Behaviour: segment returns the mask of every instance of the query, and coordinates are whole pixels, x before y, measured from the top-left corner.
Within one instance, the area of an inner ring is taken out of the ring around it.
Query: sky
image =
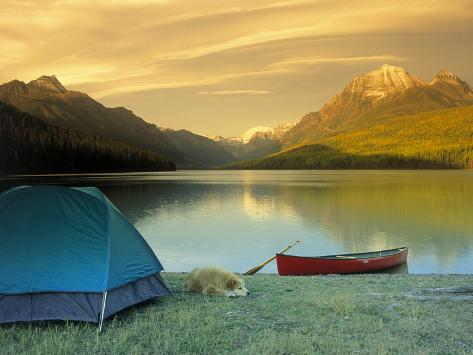
[[[280,123],[297,121],[306,113],[317,110],[332,96],[341,90],[356,75],[376,69],[384,63],[401,66],[411,73],[429,81],[442,68],[447,68],[473,85],[473,0],[411,1],[336,0],[290,1],[242,0],[238,1],[120,0],[111,1],[89,0],[46,0],[38,1],[0,0],[1,13],[0,22],[0,83],[18,79],[26,82],[42,75],[55,75],[68,89],[82,91],[107,106],[125,106],[146,120],[162,127],[183,128],[205,135],[235,136],[254,126],[275,126]]]

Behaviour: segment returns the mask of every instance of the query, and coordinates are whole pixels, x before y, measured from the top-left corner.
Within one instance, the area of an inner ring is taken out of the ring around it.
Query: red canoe
[[[363,273],[383,270],[393,268],[406,263],[408,254],[408,247],[403,247],[394,249],[372,252],[350,254],[309,257],[297,256],[282,254],[276,254],[278,273],[283,276],[288,275],[308,275],[331,274],[344,274]]]

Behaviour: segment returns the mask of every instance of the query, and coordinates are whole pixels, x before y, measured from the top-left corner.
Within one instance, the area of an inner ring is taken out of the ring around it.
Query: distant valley
[[[259,126],[249,129],[237,137],[233,137],[225,138],[220,136],[210,137],[212,139],[233,155],[236,160],[247,160],[256,158],[271,154],[280,151],[282,147],[281,140],[286,133],[296,125],[296,123],[283,123],[273,128],[269,127]]]

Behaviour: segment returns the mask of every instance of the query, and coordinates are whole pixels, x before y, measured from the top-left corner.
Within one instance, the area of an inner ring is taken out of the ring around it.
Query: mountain
[[[248,143],[255,139],[259,138],[260,139],[269,139],[278,140],[282,138],[289,130],[293,128],[296,124],[295,122],[291,122],[289,123],[283,123],[273,128],[270,128],[265,130],[261,130],[251,129],[253,130],[252,134],[246,143]]]
[[[369,73],[355,77],[341,92],[330,99],[319,111],[308,113],[291,129],[280,138],[281,151],[261,159],[234,164],[230,167],[249,168],[390,168],[396,167],[413,168],[441,167],[458,168],[472,167],[471,159],[471,145],[473,134],[472,118],[473,92],[470,86],[456,75],[443,68],[429,83],[410,74],[402,68],[386,65],[382,67]]]
[[[50,91],[60,93],[66,93],[66,89],[59,81],[56,77],[55,75],[49,76],[47,76],[43,75],[37,79],[30,82],[29,85],[46,91]]]
[[[412,75],[402,68],[390,65],[384,65],[373,71],[357,76],[339,93],[335,95],[318,111],[308,113],[297,124],[289,123],[272,128],[263,126],[253,127],[237,137],[214,137],[210,139],[185,130],[176,131],[167,129],[162,131],[156,126],[145,121],[123,107],[107,108],[83,93],[67,90],[55,76],[44,76],[26,83],[16,80],[0,85],[0,100],[43,121],[49,128],[39,135],[54,135],[54,129],[65,129],[60,134],[73,137],[78,132],[84,136],[79,141],[91,141],[95,145],[117,145],[108,152],[116,150],[126,155],[134,148],[137,154],[149,160],[165,157],[175,162],[179,168],[209,168],[221,165],[259,167],[261,161],[265,161],[266,166],[311,166],[315,167],[326,166],[342,167],[346,162],[347,167],[382,166],[468,166],[468,162],[459,163],[457,158],[445,157],[438,150],[436,144],[446,144],[453,149],[449,154],[458,155],[455,144],[435,138],[429,148],[426,144],[417,151],[417,157],[408,164],[396,149],[387,149],[392,144],[400,144],[394,137],[391,143],[387,137],[380,140],[388,154],[378,149],[375,138],[369,135],[374,131],[379,132],[381,127],[390,127],[393,119],[404,118],[409,121],[425,112],[437,117],[435,112],[447,113],[448,108],[466,108],[473,103],[473,91],[469,85],[452,72],[443,69],[429,82]],[[370,155],[371,163],[362,163],[368,154],[357,141],[357,137],[363,137],[372,144],[371,150],[380,153],[377,157]],[[461,122],[450,118],[451,129],[455,131],[461,127],[468,133],[470,128]],[[421,138],[428,129],[411,121],[411,126],[419,130],[416,134]],[[253,160],[269,155],[269,160],[259,160],[248,163],[238,164],[234,160]],[[325,165],[313,162],[312,158],[330,162]],[[423,115],[418,117],[421,122],[428,122]],[[78,150],[83,149],[82,143],[77,143]],[[287,162],[292,158],[297,159],[292,163]],[[443,162],[436,158],[442,156]],[[456,135],[456,139],[464,139]]]
[[[435,77],[429,84],[409,89],[397,96],[380,104],[366,115],[361,118],[367,122],[396,116],[436,110],[446,108],[463,106],[473,104],[473,91],[467,83],[458,78],[455,74],[443,69]]]
[[[467,83],[461,80],[454,74],[445,69],[440,71],[433,80],[429,83],[410,74],[402,68],[385,64],[380,68],[368,73],[355,77],[342,91],[331,98],[319,111],[310,113],[303,117],[297,125],[282,137],[281,144],[286,149],[296,145],[309,143],[321,137],[334,134],[338,131],[352,128],[360,124],[367,124],[378,119],[429,111],[444,108],[461,106],[473,103],[473,92]]]
[[[368,73],[355,77],[342,92],[334,96],[328,103],[324,105],[320,111],[320,119],[330,129],[352,120],[371,109],[382,102],[386,101],[412,88],[427,85],[424,81],[411,75],[402,68],[385,64],[380,68]]]
[[[77,130],[90,135],[109,138],[129,144],[167,157],[179,163],[189,163],[186,158],[167,138],[155,125],[146,122],[131,111],[122,107],[108,108],[94,100],[84,93],[68,90],[59,82],[55,76],[43,76],[26,84],[18,80],[14,80],[0,86],[0,100],[38,118],[51,125]]]
[[[0,102],[0,174],[63,173],[121,172],[126,171],[146,171],[175,170],[174,162],[150,152],[126,144],[101,137],[92,136],[70,129],[48,125],[43,121],[4,103]]]
[[[185,168],[210,168],[230,163],[236,161],[236,158],[230,153],[224,149],[221,145],[207,137],[195,134],[186,130],[182,130],[162,129],[162,131],[171,143],[190,160],[193,164],[189,163]]]
[[[169,131],[163,132],[153,124],[148,123],[124,107],[108,108],[97,102],[84,93],[67,90],[55,76],[42,76],[27,83],[15,80],[0,86],[0,100],[43,120],[50,125],[77,130],[93,136],[110,138],[169,158],[177,163],[179,168],[207,168],[232,162],[236,159],[219,145],[208,139],[188,131]]]
[[[207,136],[211,139],[216,142],[223,143],[221,142],[227,143],[231,145],[242,145],[247,144],[256,133],[267,132],[271,132],[274,128],[263,126],[257,126],[249,129],[244,132],[238,136],[227,137],[227,138],[220,136]]]
[[[466,96],[471,95],[471,88],[469,84],[459,78],[453,73],[452,73],[446,69],[442,69],[431,82],[430,86],[437,89],[442,92],[446,95],[452,98],[460,99]]]
[[[277,152],[281,149],[280,139],[287,131],[294,127],[295,123],[283,123],[273,128],[264,126],[252,127],[237,137],[224,138],[219,136],[210,138],[219,144],[223,148],[232,154],[237,160],[244,160],[253,159]]]
[[[388,118],[380,122],[375,122],[370,126],[347,130],[338,134],[323,137],[310,144],[292,148],[260,159],[235,163],[226,167],[237,169],[383,169],[458,168],[473,169],[473,105],[468,106],[424,112],[411,115]]]
[[[266,133],[270,132],[274,129],[273,128],[264,126],[258,126],[249,129],[239,136],[240,142],[244,143],[244,144],[248,143],[255,134],[260,133]]]

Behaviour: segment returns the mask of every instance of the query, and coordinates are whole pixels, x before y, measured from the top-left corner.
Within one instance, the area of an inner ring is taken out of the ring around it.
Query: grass
[[[122,312],[105,323],[103,332],[98,335],[96,325],[84,323],[70,323],[58,322],[4,325],[0,327],[0,353],[70,354],[74,353],[101,354],[264,354],[363,353],[367,354],[404,353],[416,354],[447,353],[465,354],[473,352],[473,315],[471,302],[447,301],[431,301],[421,302],[405,296],[407,292],[417,289],[473,284],[473,276],[437,275],[377,275],[309,277],[280,277],[272,275],[258,275],[244,278],[252,294],[247,298],[232,299],[180,293],[183,275],[169,273],[167,277],[176,292],[176,296],[149,302]]]

